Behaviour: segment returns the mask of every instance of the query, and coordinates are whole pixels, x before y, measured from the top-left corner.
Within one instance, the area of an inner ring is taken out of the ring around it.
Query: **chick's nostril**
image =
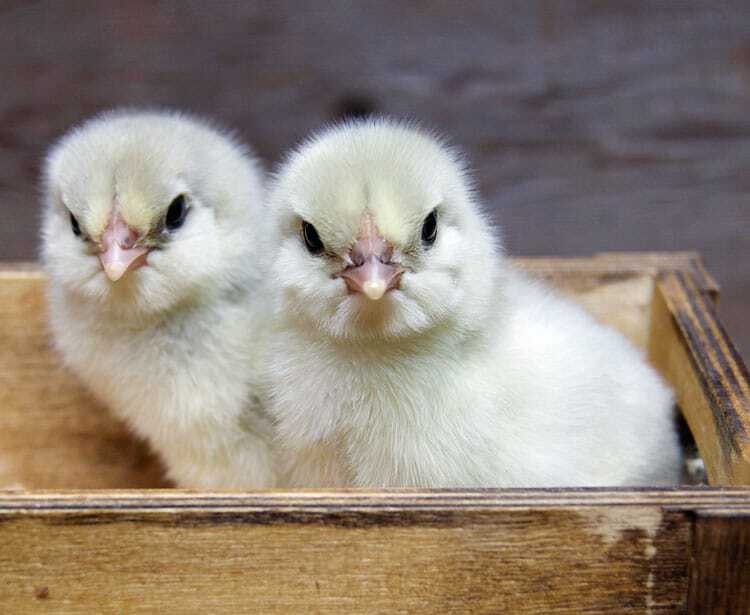
[[[364,264],[365,260],[365,256],[363,252],[359,247],[355,245],[355,247],[351,250],[350,254],[350,258],[353,266],[358,267]]]
[[[102,237],[102,243],[106,248],[113,243],[124,249],[129,249],[134,247],[140,237],[139,233],[128,225],[118,214],[110,222]]]

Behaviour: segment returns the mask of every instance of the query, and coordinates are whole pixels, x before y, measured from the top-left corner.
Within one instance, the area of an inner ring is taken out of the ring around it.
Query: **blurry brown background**
[[[252,143],[270,168],[283,151],[311,130],[344,113],[378,112],[420,119],[446,133],[466,151],[475,168],[482,193],[513,254],[574,255],[606,250],[699,250],[723,286],[722,315],[743,352],[750,353],[750,160],[750,1],[682,2],[581,1],[457,2],[418,1],[338,2],[7,2],[0,2],[0,260],[35,258],[38,211],[37,174],[46,147],[68,127],[98,111],[120,105],[170,106],[214,116]]]

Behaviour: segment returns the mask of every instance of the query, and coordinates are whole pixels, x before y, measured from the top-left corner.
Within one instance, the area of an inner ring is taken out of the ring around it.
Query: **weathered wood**
[[[713,409],[695,369],[687,345],[681,341],[681,334],[660,291],[656,292],[652,307],[652,322],[648,349],[649,359],[672,385],[683,415],[698,446],[705,465],[707,477],[710,484],[726,484],[729,480],[730,469],[728,460],[722,455],[723,450],[719,443],[719,436],[716,423],[713,419]]]
[[[688,601],[688,612],[692,615],[747,615],[750,611],[750,510],[743,515],[731,510],[719,509],[698,511],[696,517],[690,564],[690,587]]]
[[[691,275],[700,291],[707,293],[714,299],[718,298],[719,286],[712,276],[706,270],[700,255],[695,251],[655,252],[609,252],[598,253],[584,257],[567,257],[553,256],[519,257],[512,259],[528,272],[540,274],[548,280],[567,279],[575,285],[577,280],[596,280],[600,283],[628,275],[648,275],[655,277],[665,272],[678,271]]]
[[[698,531],[692,531],[696,513],[718,509],[737,517],[750,512],[750,489],[647,490],[551,489],[543,490],[370,491],[366,490],[271,492],[252,494],[200,494],[178,491],[0,495],[0,612],[108,613],[169,612],[374,612],[643,613],[683,613],[698,579],[695,559]],[[729,572],[728,563],[716,558],[716,564]]]
[[[0,491],[0,511],[4,513],[16,512],[45,513],[97,510],[129,511],[214,509],[219,510],[273,511],[301,510],[320,512],[346,510],[452,509],[457,510],[518,507],[527,508],[598,506],[643,506],[695,511],[722,509],[739,513],[747,508],[750,495],[750,486],[736,487],[700,487],[660,489],[648,488],[560,488],[538,489],[348,489],[327,490],[323,489],[265,490],[257,492],[217,492],[176,489],[139,489],[35,491],[13,493]]]
[[[44,609],[57,613],[153,612],[162,608],[174,612],[421,612],[604,613],[682,612],[686,604],[693,510],[718,505],[750,510],[750,492],[743,490],[652,491],[648,490],[478,490],[401,492],[353,491],[249,494],[121,493],[109,497],[96,493],[0,497],[0,611],[23,613]]]
[[[658,283],[658,290],[654,302],[654,322],[650,346],[650,354],[653,361],[674,387],[681,407],[704,459],[710,484],[750,484],[750,379],[746,368],[721,326],[712,303],[696,286],[691,276],[681,272],[665,273]]]
[[[700,525],[718,510],[734,519],[750,514],[750,489],[708,489],[688,490],[541,490],[272,492],[234,495],[175,491],[0,492],[0,612],[108,613],[135,612],[348,612],[677,613],[744,608],[747,592],[731,589],[746,582],[746,572],[734,569],[726,556],[747,560],[747,526],[730,521]],[[746,376],[719,326],[712,303],[718,289],[693,254],[603,255],[585,259],[518,259],[516,263],[577,299],[597,316],[649,349],[649,356],[672,383],[703,451],[712,483],[746,481],[743,467],[732,453],[738,442],[737,422],[745,421],[737,391],[726,393],[728,368],[744,389]],[[0,480],[34,489],[160,485],[160,470],[118,423],[92,400],[60,365],[49,346],[43,298],[44,277],[33,267],[19,266],[0,272],[0,461]],[[712,378],[709,367],[719,365],[723,378]],[[723,538],[725,525],[733,544]]]

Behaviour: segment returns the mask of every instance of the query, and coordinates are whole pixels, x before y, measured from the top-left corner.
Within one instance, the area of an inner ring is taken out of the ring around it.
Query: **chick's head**
[[[258,212],[263,198],[261,174],[251,156],[229,137],[201,122],[180,114],[164,112],[116,112],[98,116],[63,137],[52,149],[46,161],[44,175],[45,205],[42,254],[52,281],[79,298],[106,305],[124,313],[157,313],[244,277],[256,267],[252,250],[257,233]]]
[[[480,214],[459,155],[438,139],[412,126],[386,120],[369,120],[332,127],[302,145],[279,170],[270,198],[278,248],[270,276],[280,289],[278,309],[303,326],[337,338],[392,338],[417,334],[448,324],[470,329],[487,311],[497,272],[498,246],[485,218]]]

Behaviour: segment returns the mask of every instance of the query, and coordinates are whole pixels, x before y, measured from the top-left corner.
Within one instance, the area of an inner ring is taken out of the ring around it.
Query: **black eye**
[[[187,212],[187,208],[184,195],[179,195],[173,200],[168,209],[165,220],[165,225],[168,230],[173,231],[181,227],[185,220]]]
[[[435,242],[437,235],[437,215],[434,209],[425,219],[423,224],[421,236],[423,243],[427,245],[431,245]]]
[[[78,222],[74,215],[70,212],[70,220],[73,233],[77,236],[81,236],[81,230]]]
[[[316,255],[324,251],[324,246],[315,227],[310,223],[303,221],[302,226],[302,233],[306,246],[310,253]]]

